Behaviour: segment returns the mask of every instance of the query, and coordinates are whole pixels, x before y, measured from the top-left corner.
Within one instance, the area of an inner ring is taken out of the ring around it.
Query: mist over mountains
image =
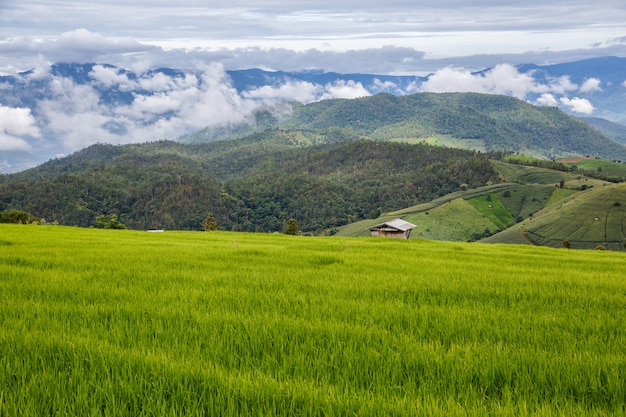
[[[536,105],[556,107],[573,115],[605,119],[618,124],[626,124],[626,58],[606,57],[549,66],[503,64],[474,73],[450,67],[444,68],[427,76],[393,76],[389,75],[267,71],[259,69],[228,71],[218,64],[211,64],[196,70],[161,68],[138,73],[106,64],[83,64],[61,63],[48,67],[38,68],[13,76],[0,76],[0,173],[8,173],[26,169],[54,157],[68,154],[97,142],[114,144],[133,143],[178,138],[206,127],[226,127],[243,123],[254,123],[254,111],[260,107],[273,108],[277,114],[290,112],[289,102],[309,103],[332,98],[355,98],[384,93],[404,95],[420,92],[474,92],[509,95]]]

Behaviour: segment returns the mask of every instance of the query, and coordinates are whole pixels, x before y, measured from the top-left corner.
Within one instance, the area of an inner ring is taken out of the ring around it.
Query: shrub
[[[116,214],[107,215],[101,214],[103,215],[96,216],[95,220],[96,224],[96,227],[106,229],[127,229],[126,225],[120,222]]]
[[[217,223],[214,216],[210,211],[207,215],[206,219],[204,221],[201,226],[204,231],[213,231],[217,229]]]
[[[31,215],[31,214],[24,211],[19,210],[15,209],[11,209],[0,212],[0,223],[28,224],[39,223],[40,219]]]
[[[299,227],[297,221],[293,218],[291,218],[287,221],[284,233],[288,235],[295,235],[298,233],[298,229]]]

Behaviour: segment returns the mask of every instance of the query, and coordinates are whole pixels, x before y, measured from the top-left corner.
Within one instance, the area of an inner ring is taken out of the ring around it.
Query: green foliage
[[[13,175],[0,185],[0,208],[19,207],[61,224],[89,227],[98,213],[118,213],[128,227],[135,229],[176,229],[199,230],[209,211],[223,230],[273,232],[282,231],[284,218],[297,218],[302,232],[320,234],[325,230],[369,217],[376,210],[388,211],[428,201],[458,189],[460,183],[476,186],[497,180],[497,175],[490,165],[487,156],[460,150],[366,140],[352,140],[313,146],[295,145],[304,137],[314,138],[312,134],[281,131],[266,131],[243,139],[198,145],[185,145],[169,142],[119,146],[95,145],[65,159],[55,160],[29,171]]]
[[[95,223],[97,228],[108,229],[128,229],[125,225],[119,221],[116,214],[112,214],[108,215],[102,214],[95,217]]]
[[[210,211],[202,224],[202,229],[205,231],[213,231],[217,230],[217,223],[214,216]]]
[[[297,221],[293,218],[291,218],[287,220],[284,230],[284,233],[288,235],[297,235],[299,229]]]
[[[232,416],[287,415],[500,416],[591,416],[624,414],[626,356],[624,254],[590,251],[566,251],[531,247],[375,239],[299,238],[276,234],[198,233],[175,232],[154,234],[134,231],[98,231],[64,227],[28,228],[0,224],[0,235],[5,242],[0,259],[0,367],[0,415],[147,415]]]
[[[0,223],[28,224],[38,223],[42,221],[38,218],[33,216],[29,213],[19,210],[14,209],[4,210],[5,211],[0,212]]]
[[[626,149],[604,136],[584,122],[568,115],[555,108],[533,106],[520,100],[510,97],[471,93],[420,93],[400,97],[384,94],[353,100],[327,100],[295,108],[291,116],[280,122],[281,126],[288,128],[324,129],[332,126],[346,128],[379,139],[449,137],[467,141],[475,146],[478,142],[485,151],[528,152],[548,158],[554,155],[587,154],[598,155],[611,159],[626,159]]]

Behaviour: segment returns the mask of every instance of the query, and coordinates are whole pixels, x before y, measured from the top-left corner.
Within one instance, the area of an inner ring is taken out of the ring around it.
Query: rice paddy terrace
[[[53,415],[136,416],[181,415],[201,416],[321,415],[564,416],[624,415],[626,392],[626,282],[624,278],[625,254],[611,251],[578,251],[527,246],[365,238],[313,237],[223,232],[173,232],[155,233],[46,226],[0,225],[0,416]]]

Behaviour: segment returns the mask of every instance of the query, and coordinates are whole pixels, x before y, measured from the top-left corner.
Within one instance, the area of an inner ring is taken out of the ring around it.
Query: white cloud
[[[537,105],[554,107],[558,106],[559,101],[552,94],[548,93],[543,93],[538,99],[537,97],[536,103]]]
[[[592,77],[585,80],[580,88],[580,92],[585,93],[595,92],[598,91],[602,91],[601,84],[601,80]]]
[[[52,62],[96,62],[107,55],[116,54],[136,53],[140,51],[144,51],[149,48],[133,40],[124,41],[120,40],[112,40],[98,33],[92,32],[83,28],[62,33],[56,40],[40,42],[35,42],[33,46],[41,50],[41,53],[45,53]]]
[[[95,142],[106,142],[115,144],[166,139],[172,139],[207,126],[224,125],[245,121],[259,104],[257,101],[243,97],[231,86],[229,78],[221,65],[207,65],[198,76],[190,74],[171,76],[161,73],[145,75],[135,82],[122,72],[102,66],[95,66],[90,75],[96,79],[95,84],[76,84],[70,79],[59,76],[49,77],[48,88],[53,93],[51,98],[39,101],[37,109],[44,131],[61,142],[66,151],[74,151]],[[129,104],[111,104],[100,100],[94,85],[112,86],[130,86],[134,83],[145,89],[133,92],[134,100]]]
[[[544,82],[540,82],[533,77],[533,72],[521,73],[513,66],[506,64],[501,64],[488,71],[474,74],[466,70],[447,67],[435,73],[419,87],[421,91],[434,92],[475,92],[491,94],[500,94],[513,96],[523,100],[537,96],[534,100],[536,104],[547,106],[557,106],[559,103],[575,113],[590,114],[595,110],[588,100],[579,98],[570,99],[566,97],[556,98],[579,88],[573,83],[568,75],[548,79]],[[594,78],[590,78],[585,82],[584,87],[587,92],[599,88],[600,81]]]
[[[168,45],[165,49],[226,48],[234,49],[255,46],[303,51],[311,48],[340,50],[377,48],[387,45],[410,47],[417,44],[430,54],[450,56],[521,52],[532,50],[570,50],[599,43],[622,36],[626,12],[622,0],[599,0],[595,2],[556,0],[549,2],[528,1],[524,3],[498,2],[422,1],[418,4],[404,0],[390,0],[386,2],[338,1],[298,1],[274,0],[261,3],[248,0],[223,2],[200,2],[196,0],[180,0],[174,5],[170,2],[137,0],[132,2],[83,0],[78,4],[70,1],[56,2],[51,8],[40,0],[23,0],[10,2],[0,2],[0,27],[15,36],[53,39],[62,31],[68,31],[61,45],[79,48],[88,53],[93,53],[93,46],[103,41],[96,36],[88,36],[82,26],[108,37],[141,37],[140,41],[154,45]],[[385,65],[385,60],[374,59],[372,65]],[[120,16],[124,16],[124,24],[120,25]]]
[[[96,142],[104,142],[116,144],[174,138],[208,126],[221,126],[249,121],[255,108],[295,99],[304,103],[329,98],[352,98],[370,95],[361,83],[350,81],[339,81],[323,85],[300,81],[290,81],[275,87],[266,86],[240,94],[231,84],[230,78],[221,64],[205,65],[200,72],[169,75],[165,73],[146,73],[135,79],[129,76],[122,70],[101,65],[95,65],[88,75],[94,80],[84,84],[59,75],[39,76],[50,96],[37,102],[34,115],[27,109],[14,109],[2,107],[0,131],[2,135],[2,149],[27,149],[30,145],[25,136],[36,137],[46,136],[48,142],[55,141],[60,145],[55,153],[65,153],[74,151]],[[135,87],[132,91],[133,102],[113,102],[101,100],[98,91],[100,87],[126,90]]]
[[[110,88],[114,86],[117,86],[124,91],[130,91],[136,87],[136,84],[129,79],[127,74],[121,73],[118,68],[107,67],[100,65],[95,65],[89,75],[97,82],[106,88]]]
[[[586,99],[582,98],[575,97],[571,99],[563,96],[560,100],[561,104],[565,106],[575,113],[585,114],[588,115],[593,113],[594,108],[590,101]]]
[[[325,92],[321,95],[320,99],[341,98],[346,99],[350,99],[369,96],[370,94],[363,86],[360,82],[355,82],[351,80],[347,81],[339,80],[334,83],[325,85]]]
[[[181,103],[179,114],[191,128],[200,128],[210,125],[221,125],[241,122],[256,108],[256,103],[244,100],[230,83],[230,79],[221,64],[213,64],[205,67],[200,77],[199,87],[185,90],[185,101]]]
[[[176,38],[170,21],[147,39],[132,39],[135,34],[148,32],[141,30],[123,36],[117,23],[110,27],[116,30],[109,32],[97,25],[89,25],[99,32],[82,28],[50,33],[43,37],[39,27],[33,34],[0,39],[0,73],[11,74],[45,64],[57,62],[102,62],[141,72],[160,67],[181,68],[196,68],[198,63],[221,62],[227,69],[272,68],[288,71],[315,69],[345,73],[364,72],[378,74],[408,74],[423,75],[450,65],[474,70],[495,66],[503,61],[512,64],[565,62],[601,56],[625,56],[626,42],[605,43],[584,49],[545,49],[545,35],[541,37],[541,46],[530,52],[518,53],[508,42],[514,34],[509,30],[501,38],[507,41],[498,51],[481,51],[477,45],[493,45],[492,39],[499,37],[492,33],[480,33],[474,42],[465,38],[470,33],[461,31],[433,36],[411,29],[408,33],[394,32],[382,39],[376,39],[377,33],[355,38],[342,36],[333,40],[328,38],[309,40],[298,37],[292,41],[284,40],[283,36],[266,38],[254,36],[247,40],[233,40],[219,41],[219,37],[213,38],[203,32],[197,34],[199,38]],[[442,53],[441,41],[465,46],[456,54]],[[20,33],[7,28],[14,23],[0,12],[0,25],[8,33]],[[411,28],[406,16],[397,15],[393,17]],[[248,21],[244,31],[262,30],[263,24],[251,28]],[[343,15],[353,23],[360,20],[356,16]],[[208,23],[203,22],[194,28],[207,28]],[[521,44],[526,52],[533,47],[528,44]],[[361,26],[370,27],[365,21],[360,21]],[[177,8],[167,11],[173,13],[182,9]],[[235,38],[243,39],[242,31]],[[170,40],[162,39],[164,32]],[[221,23],[222,31],[228,29]],[[461,43],[457,36],[464,36]],[[3,26],[3,18],[7,25]]]
[[[142,77],[138,82],[140,87],[145,90],[150,91],[163,91],[170,90],[172,86],[172,78],[162,73],[156,73],[149,77]]]
[[[390,92],[394,94],[403,95],[415,93],[419,91],[419,85],[416,77],[416,80],[411,82],[407,85],[403,89],[395,83],[390,81],[386,81],[384,82],[376,78],[373,83],[373,90],[378,91],[383,91]]]
[[[41,137],[41,133],[29,108],[16,108],[0,106],[0,150],[4,151],[15,150],[28,150],[32,147],[27,139],[32,138],[37,138]]]
[[[427,92],[474,92],[494,94],[502,94],[511,95],[520,99],[524,99],[529,93],[538,93],[551,89],[548,86],[537,84],[531,74],[523,74],[518,72],[516,68],[508,64],[501,64],[488,71],[480,73],[474,74],[466,70],[447,67],[433,74],[426,82],[422,83],[420,90]]]
[[[34,137],[40,137],[41,134],[34,118],[31,113],[31,110],[27,108],[13,108],[4,106],[0,106],[0,130],[8,134],[21,136],[26,135]]]
[[[565,75],[557,78],[552,78],[548,80],[548,84],[545,86],[545,90],[557,94],[564,94],[570,91],[575,91],[578,87],[576,84],[572,83],[569,75]]]
[[[369,96],[369,92],[360,82],[339,80],[333,83],[328,83],[324,85],[313,84],[309,82],[292,80],[288,80],[284,83],[277,86],[263,86],[258,88],[243,92],[243,97],[250,99],[269,103],[277,101],[297,101],[303,103],[309,103],[315,101],[327,99],[341,98],[348,99]]]
[[[278,86],[272,86],[268,85],[243,92],[245,98],[267,102],[287,100],[294,100],[303,103],[311,102],[316,100],[319,87],[312,83],[303,81],[293,80],[289,80]]]
[[[16,136],[8,135],[0,131],[0,151],[27,151],[32,149],[32,146],[26,140]]]

